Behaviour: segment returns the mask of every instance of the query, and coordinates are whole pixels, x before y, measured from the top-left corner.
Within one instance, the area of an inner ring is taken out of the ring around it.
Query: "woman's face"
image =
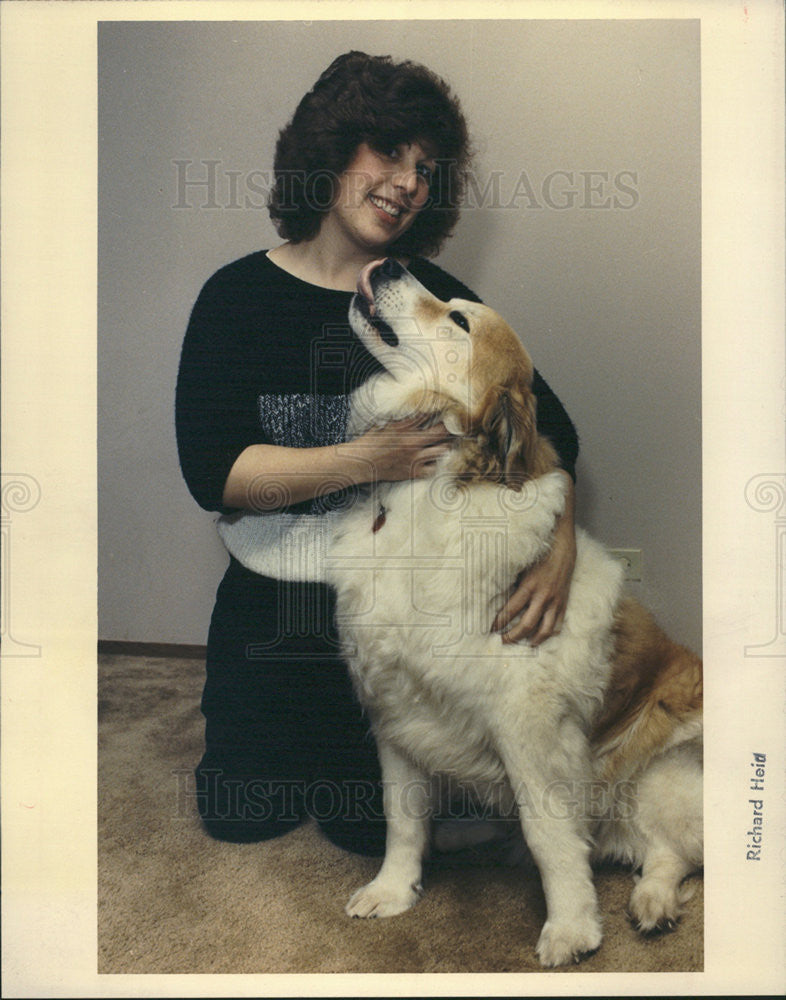
[[[434,157],[418,143],[403,143],[384,153],[379,152],[362,142],[346,170],[340,176],[337,196],[323,223],[335,227],[353,243],[368,250],[382,250],[396,240],[410,227],[428,199],[430,182],[435,166]]]

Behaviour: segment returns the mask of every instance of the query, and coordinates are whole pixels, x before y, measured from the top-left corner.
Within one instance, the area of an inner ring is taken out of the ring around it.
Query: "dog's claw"
[[[628,907],[628,914],[638,932],[647,937],[652,937],[674,931],[678,925],[687,893],[684,888],[662,883],[652,879],[647,880],[639,879],[636,883]]]
[[[536,951],[541,964],[546,967],[553,967],[564,965],[578,964],[585,958],[597,951],[601,943],[601,929],[597,919],[586,918],[573,924],[553,924],[547,921],[542,930]]]

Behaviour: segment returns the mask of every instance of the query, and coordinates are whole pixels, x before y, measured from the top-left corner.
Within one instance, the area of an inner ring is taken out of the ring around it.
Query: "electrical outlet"
[[[608,551],[612,557],[622,562],[625,570],[625,579],[632,581],[642,581],[642,551],[633,549],[612,549]]]

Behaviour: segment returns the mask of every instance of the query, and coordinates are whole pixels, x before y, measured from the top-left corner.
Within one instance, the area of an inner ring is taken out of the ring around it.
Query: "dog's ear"
[[[465,434],[466,430],[461,420],[461,418],[457,410],[452,409],[444,412],[442,416],[442,420],[448,432],[455,436],[461,436]]]
[[[505,482],[513,486],[525,480],[543,475],[557,464],[555,452],[549,443],[538,434],[536,419],[536,400],[532,392],[517,385],[494,386],[488,393],[483,405],[481,427],[486,446],[501,472]]]

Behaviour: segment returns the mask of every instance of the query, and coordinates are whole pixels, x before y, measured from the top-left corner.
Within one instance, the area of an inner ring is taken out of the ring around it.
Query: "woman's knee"
[[[208,833],[216,839],[233,842],[249,842],[270,839],[283,835],[300,825],[306,817],[304,802],[305,788],[302,781],[285,779],[274,780],[229,769],[203,760],[195,771],[195,790],[197,810]]]
[[[358,854],[376,856],[384,854],[386,829],[381,785],[374,775],[355,774],[351,775],[333,773],[311,782],[307,791],[306,807],[309,817],[316,821],[324,835],[333,843],[345,850]]]

